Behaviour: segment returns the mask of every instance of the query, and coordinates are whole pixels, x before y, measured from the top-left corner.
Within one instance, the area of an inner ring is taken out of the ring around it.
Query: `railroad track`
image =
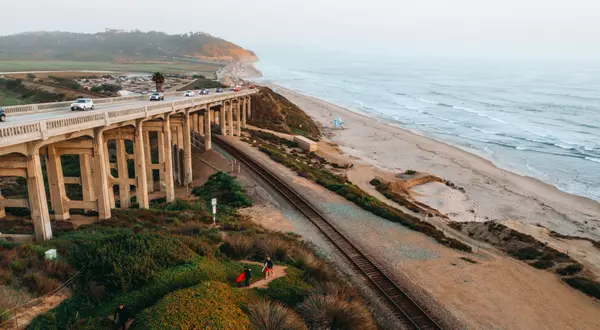
[[[361,272],[384,299],[391,308],[395,316],[409,328],[418,329],[440,329],[442,328],[402,290],[357,247],[348,239],[314,207],[293,189],[264,167],[243,152],[237,149],[227,142],[216,136],[212,141],[251,169],[274,188],[320,229],[323,233],[356,268]]]

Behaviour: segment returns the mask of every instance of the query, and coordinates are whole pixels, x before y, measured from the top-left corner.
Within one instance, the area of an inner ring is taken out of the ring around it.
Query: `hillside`
[[[253,62],[257,60],[256,55],[252,52],[232,43],[202,32],[173,35],[155,31],[147,32],[136,31],[124,32],[113,30],[92,34],[61,32],[30,32],[0,37],[0,60],[63,61],[84,61],[130,63],[149,61],[160,61],[164,62],[181,61]]]
[[[267,87],[260,87],[259,93],[252,96],[252,114],[248,124],[258,127],[272,130],[283,133],[304,135],[314,139],[319,137],[321,133],[316,123],[306,113],[280,94],[276,93]]]

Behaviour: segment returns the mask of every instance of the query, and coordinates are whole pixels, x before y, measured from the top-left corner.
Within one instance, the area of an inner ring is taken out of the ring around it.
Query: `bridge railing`
[[[69,107],[72,101],[66,101],[64,102],[56,102],[35,104],[11,106],[3,107],[7,115],[15,115],[28,114],[35,113],[47,110],[51,110]],[[95,104],[102,104],[123,102],[132,101],[141,101],[145,100],[150,96],[146,95],[142,95],[138,96],[129,96],[106,98],[93,99]],[[182,95],[184,92],[168,92],[163,94],[168,97],[171,96]]]
[[[251,95],[257,91],[242,91],[234,94],[203,96],[192,97],[188,99],[171,102],[162,102],[155,104],[144,106],[133,106],[101,112],[74,114],[71,116],[26,123],[4,125],[0,126],[0,147],[37,140],[49,138],[48,137],[92,128],[99,127],[130,120],[143,118],[154,115],[211,103]]]

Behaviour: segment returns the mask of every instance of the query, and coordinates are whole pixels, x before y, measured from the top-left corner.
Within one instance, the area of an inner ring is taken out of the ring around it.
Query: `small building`
[[[298,145],[300,148],[308,152],[316,152],[317,150],[317,142],[311,140],[303,136],[299,136],[297,135],[295,136],[294,137],[294,141],[299,144]]]

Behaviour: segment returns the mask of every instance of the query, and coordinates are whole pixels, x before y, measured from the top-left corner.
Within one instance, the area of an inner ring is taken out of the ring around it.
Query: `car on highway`
[[[223,89],[221,88],[216,88],[215,91],[215,93],[222,93],[223,91]]]
[[[156,92],[156,93],[151,94],[149,98],[149,101],[159,101],[164,100],[164,94]]]
[[[83,111],[91,109],[92,111],[94,108],[94,104],[92,99],[88,98],[81,98],[76,100],[72,103],[70,107],[72,111],[79,110],[83,110]]]
[[[4,109],[0,107],[0,122],[5,122],[6,118],[6,114]]]
[[[235,92],[239,92],[240,90],[240,88],[238,87],[236,87],[232,90]]]
[[[195,96],[195,92],[193,91],[188,91],[190,90],[186,91],[185,90],[184,97],[191,97]]]
[[[253,84],[252,84],[248,87],[251,89],[255,89],[255,85]]]
[[[209,93],[210,92],[206,89],[202,89],[199,93],[199,95],[208,95]]]

